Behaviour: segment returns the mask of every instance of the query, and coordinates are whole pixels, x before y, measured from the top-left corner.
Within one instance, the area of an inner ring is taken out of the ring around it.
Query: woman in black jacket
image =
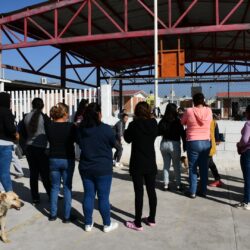
[[[156,213],[157,199],[155,189],[155,182],[157,171],[156,159],[155,154],[154,143],[158,133],[157,125],[157,121],[151,117],[151,111],[149,105],[145,102],[139,102],[135,108],[135,116],[133,121],[129,125],[127,131],[125,129],[124,138],[127,143],[132,143],[130,163],[130,167],[129,171],[133,182],[135,194],[135,221],[127,221],[126,226],[131,229],[138,231],[142,231],[143,229],[141,222],[142,222],[143,194],[143,182],[145,181],[146,188],[148,193],[150,210],[149,217],[143,219],[146,224],[150,226],[155,226],[155,217]]]
[[[2,184],[6,192],[11,191],[12,191],[12,186],[10,174],[10,166],[12,158],[13,142],[16,138],[16,128],[14,122],[14,117],[10,109],[10,95],[7,93],[2,92],[1,94],[0,92],[0,165],[1,163],[0,170],[0,181]]]

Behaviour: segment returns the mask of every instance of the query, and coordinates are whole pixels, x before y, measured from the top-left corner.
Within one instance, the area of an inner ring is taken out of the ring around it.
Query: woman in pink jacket
[[[183,116],[181,120],[182,124],[186,126],[187,141],[186,145],[187,153],[189,164],[189,182],[190,186],[187,195],[191,198],[196,198],[197,184],[197,166],[199,166],[200,170],[201,186],[200,195],[204,197],[206,196],[207,188],[208,170],[208,166],[209,152],[211,147],[210,138],[210,126],[212,119],[212,112],[210,108],[206,106],[204,99],[204,95],[202,93],[198,93],[193,96],[193,101],[194,107],[187,109]]]

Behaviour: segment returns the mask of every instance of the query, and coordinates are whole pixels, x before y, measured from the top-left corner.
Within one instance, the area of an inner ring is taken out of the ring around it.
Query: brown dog
[[[21,210],[20,209],[24,204],[19,198],[17,194],[11,191],[10,192],[2,193],[0,193],[0,219],[1,231],[1,235],[2,241],[6,243],[10,242],[7,237],[5,230],[6,221],[6,217],[8,210],[9,209],[13,208],[17,210]]]

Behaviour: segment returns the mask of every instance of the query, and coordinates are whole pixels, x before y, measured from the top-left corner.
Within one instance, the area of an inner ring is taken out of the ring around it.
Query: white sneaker
[[[234,205],[236,206],[234,207],[239,208],[243,208],[246,204],[243,202],[241,202]]]
[[[115,167],[118,167],[116,168],[120,167],[120,163],[118,162],[116,162],[115,165]]]
[[[93,227],[93,223],[90,225],[85,225],[85,231],[87,232],[91,232],[91,231]]]
[[[112,231],[118,228],[119,224],[116,222],[110,222],[112,223],[108,226],[105,225],[103,229],[104,232],[107,233]]]
[[[250,210],[250,204],[249,203],[245,203],[243,206],[243,209],[246,210]]]

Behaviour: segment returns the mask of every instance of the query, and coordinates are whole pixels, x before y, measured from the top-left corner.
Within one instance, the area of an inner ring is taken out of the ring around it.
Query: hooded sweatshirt
[[[112,175],[112,167],[113,163],[112,148],[115,144],[115,136],[113,131],[111,127],[106,124],[102,123],[98,126],[88,128],[84,128],[80,126],[77,131],[77,139],[81,152],[79,167],[80,172],[85,176],[97,176]]]
[[[0,145],[11,145],[13,144],[12,141],[15,140],[16,129],[14,121],[14,117],[10,109],[10,95],[6,93],[2,92],[1,94],[0,92]]]
[[[187,137],[187,141],[204,140],[210,140],[210,127],[212,119],[212,112],[210,108],[208,107],[194,107],[192,108],[188,108],[186,112],[184,114],[181,120],[181,123],[187,127],[186,131]]]
[[[154,119],[136,119],[130,123],[127,130],[125,130],[124,134],[124,138],[127,143],[132,143],[131,151],[130,166],[130,175],[139,174],[157,174],[157,169],[155,153],[154,143],[158,133],[157,121]]]

